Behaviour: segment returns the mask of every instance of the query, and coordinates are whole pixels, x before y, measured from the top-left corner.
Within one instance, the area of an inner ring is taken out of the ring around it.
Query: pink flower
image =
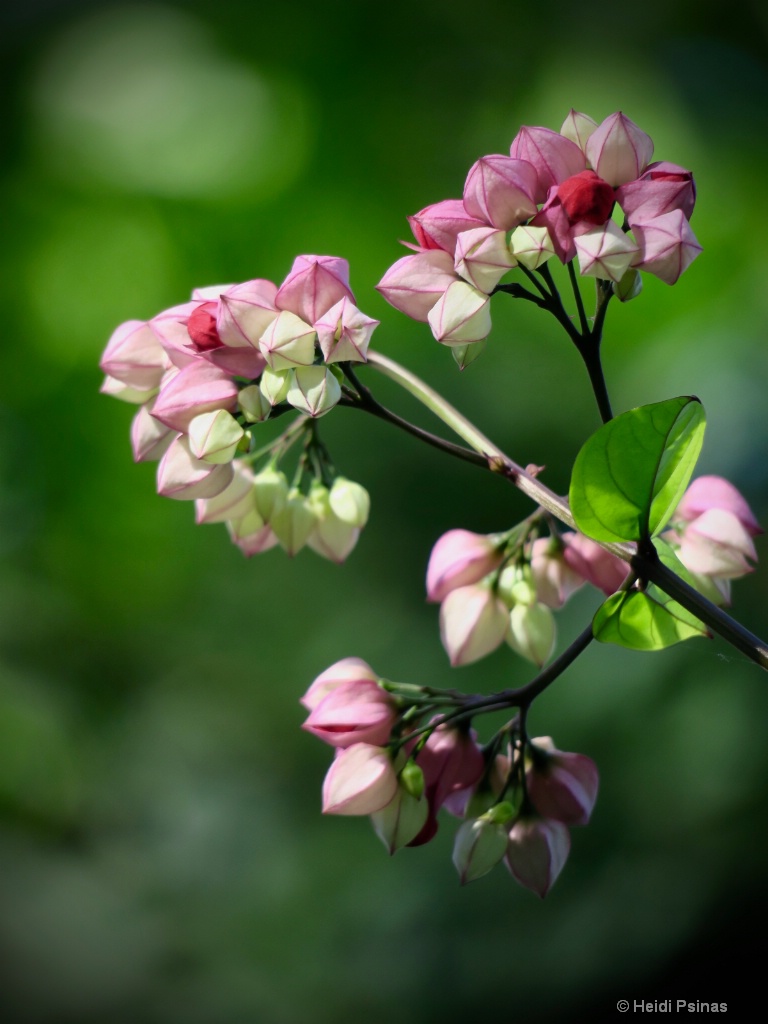
[[[629,566],[616,556],[605,550],[601,545],[580,533],[564,533],[562,540],[565,546],[563,556],[567,564],[587,582],[592,584],[609,596],[617,591],[626,578],[629,571]]]
[[[477,534],[463,529],[453,529],[442,535],[433,547],[428,564],[426,581],[427,599],[433,602],[442,602],[450,591],[469,584],[478,582],[501,565],[504,551],[496,537]]]
[[[572,141],[562,134],[543,127],[531,127],[523,126],[511,144],[510,155],[514,158],[521,159],[530,163],[536,171],[537,179],[537,186],[534,197],[537,203],[543,203],[551,187],[586,169],[586,161],[583,151]]]
[[[231,463],[215,465],[197,459],[191,452],[188,437],[179,434],[170,445],[159,463],[157,473],[157,490],[160,495],[179,500],[189,500],[201,498],[210,498],[220,493],[231,483],[233,476],[233,468]]]
[[[471,584],[451,591],[442,602],[440,613],[440,624],[441,640],[453,666],[469,664],[492,652],[504,641],[509,625],[509,613],[503,601],[487,587],[477,584]]]
[[[459,234],[471,229],[486,226],[485,221],[470,216],[467,212],[463,201],[448,199],[429,206],[414,215],[407,218],[418,244],[421,250],[441,249],[453,255]]]
[[[692,521],[709,509],[716,508],[730,512],[738,518],[742,525],[751,536],[755,536],[763,532],[747,502],[737,488],[726,479],[713,475],[704,475],[693,480],[684,494],[674,514],[674,520]]]
[[[585,170],[567,179],[550,190],[545,204],[532,221],[533,226],[547,228],[559,259],[565,263],[572,259],[576,252],[574,241],[576,237],[606,223],[609,219],[614,202],[614,189],[593,171]]]
[[[531,554],[531,572],[537,600],[552,609],[560,608],[574,592],[584,585],[585,580],[583,576],[570,566],[566,560],[562,544],[552,538],[542,537],[533,542]]]
[[[462,729],[439,725],[430,735],[425,745],[416,758],[416,762],[424,773],[424,791],[429,807],[429,814],[423,828],[409,845],[414,846],[422,845],[432,839],[438,828],[437,813],[446,801],[454,794],[474,786],[482,776],[485,765],[483,756],[473,734]]]
[[[370,339],[374,329],[379,325],[379,321],[369,318],[358,309],[350,299],[344,297],[327,311],[314,325],[317,334],[320,347],[326,363],[342,361],[365,361]]]
[[[596,174],[613,186],[623,185],[638,178],[646,168],[653,154],[653,143],[649,136],[621,112],[617,112],[604,120],[590,136],[586,144],[586,155]]]
[[[526,771],[527,793],[539,816],[570,826],[587,825],[596,800],[599,783],[598,771],[594,761],[584,755],[558,751],[548,736],[532,740],[532,764]]]
[[[113,333],[100,360],[100,366],[104,373],[130,386],[141,390],[158,388],[169,363],[168,359],[149,323],[137,320],[132,320],[120,325]]]
[[[534,167],[525,160],[495,154],[482,157],[470,169],[464,188],[464,205],[468,213],[482,222],[504,230],[512,229],[535,214],[536,208],[537,173]]]
[[[638,246],[614,221],[609,219],[602,226],[594,228],[573,239],[579,260],[580,273],[584,276],[590,276],[619,283],[638,252]]]
[[[275,302],[277,309],[291,312],[309,324],[314,324],[333,306],[345,297],[354,302],[354,296],[349,286],[349,268],[346,260],[329,256],[304,255],[296,258],[290,272],[276,294]]]
[[[566,826],[556,821],[530,817],[518,819],[510,830],[506,858],[506,864],[514,878],[522,885],[544,898],[556,880],[565,864],[570,850],[570,836]]]
[[[330,693],[340,686],[349,682],[368,682],[377,683],[379,677],[365,661],[357,657],[348,657],[335,663],[325,670],[314,680],[301,700],[302,705],[311,711]]]
[[[358,743],[345,748],[339,748],[324,781],[322,796],[322,813],[346,815],[368,815],[381,810],[395,797],[398,789],[398,780],[388,751],[384,748],[364,743]]]
[[[426,323],[431,309],[450,285],[459,279],[455,271],[453,252],[449,254],[440,249],[433,249],[405,256],[392,265],[376,287],[390,304],[413,319]]]
[[[663,161],[650,164],[640,177],[619,187],[616,192],[617,200],[631,225],[636,220],[651,219],[676,209],[680,209],[688,220],[692,216],[696,195],[695,183],[691,172],[675,164]]]
[[[686,525],[679,539],[680,547],[677,556],[691,572],[726,578],[736,578],[752,571],[747,559],[756,560],[757,556],[751,535],[736,515],[723,509],[710,508]]]
[[[645,221],[635,220],[631,227],[641,250],[634,262],[634,266],[658,277],[667,284],[674,284],[702,250],[682,210],[677,209]]]
[[[391,729],[398,715],[393,699],[374,681],[363,678],[341,683],[325,696],[312,710],[302,727],[324,741],[335,747],[348,747],[355,743],[364,743],[382,746],[388,741]]]
[[[236,410],[238,387],[227,373],[203,360],[199,359],[167,378],[155,400],[152,415],[170,428],[183,432],[187,430],[192,419],[202,413],[222,409],[232,412]]]

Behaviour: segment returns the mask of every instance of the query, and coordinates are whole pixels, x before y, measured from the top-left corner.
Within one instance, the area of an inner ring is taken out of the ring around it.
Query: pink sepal
[[[354,303],[354,296],[349,286],[349,267],[347,261],[341,258],[326,256],[303,255],[296,257],[291,270],[277,292],[275,302],[277,309],[292,312],[309,324],[314,324],[336,303],[346,296]]]
[[[231,463],[215,465],[196,459],[190,451],[188,437],[179,434],[173,441],[159,463],[157,473],[157,490],[160,495],[179,500],[190,500],[200,498],[210,498],[222,492],[232,480],[233,470]]]
[[[715,475],[707,475],[696,478],[689,485],[674,514],[674,520],[691,521],[711,508],[718,508],[730,512],[737,517],[750,535],[755,536],[763,532],[746,500],[736,487],[726,479]]]
[[[348,747],[355,743],[365,743],[381,747],[388,741],[391,729],[398,716],[392,699],[375,681],[368,679],[358,679],[341,683],[327,694],[311,711],[302,728],[334,747]]]
[[[617,591],[626,578],[630,567],[616,556],[605,550],[601,545],[580,533],[565,533],[562,538],[564,545],[563,556],[567,564],[587,582],[595,586],[609,596]]]
[[[468,213],[482,222],[504,230],[513,229],[536,213],[535,195],[537,190],[537,176],[535,168],[526,161],[498,154],[481,157],[472,167],[467,177],[464,190],[464,205]]]
[[[485,221],[474,218],[467,213],[463,200],[449,199],[430,205],[414,215],[407,218],[419,247],[424,250],[440,249],[453,255],[456,247],[457,238],[460,233],[474,228],[486,226]]]
[[[653,143],[649,136],[620,111],[605,119],[591,135],[586,143],[586,154],[591,166],[599,176],[613,186],[619,186],[638,178],[646,168],[653,154]]]
[[[381,810],[395,797],[398,787],[397,777],[388,751],[384,748],[363,743],[357,743],[348,747],[338,749],[333,762],[325,778],[323,786],[323,813],[346,815],[367,815]]]
[[[449,286],[460,279],[455,271],[453,255],[438,249],[419,252],[403,257],[389,268],[376,288],[392,306],[414,319],[426,323],[430,311]]]
[[[183,368],[164,383],[155,401],[151,415],[173,429],[184,432],[193,418],[201,413],[223,408],[231,412],[236,410],[238,387],[228,374],[204,360],[197,360]]]
[[[522,818],[515,823],[509,832],[509,843],[505,860],[508,868],[517,882],[544,898],[556,880],[565,864],[570,850],[570,835],[566,826],[556,821],[534,818]]]
[[[628,182],[617,189],[616,198],[631,225],[636,220],[648,220],[676,209],[681,209],[686,218],[690,219],[695,205],[696,191],[695,183],[691,171],[672,163],[662,161],[651,164],[638,179]]]
[[[510,149],[511,157],[529,162],[535,169],[537,176],[537,187],[533,198],[538,204],[545,201],[549,188],[586,168],[586,161],[583,151],[572,141],[563,135],[548,128],[523,126],[513,140]]]
[[[503,553],[491,537],[460,529],[453,529],[441,536],[432,549],[427,569],[426,585],[428,601],[442,602],[451,591],[473,583],[477,583],[501,564]]]
[[[702,248],[692,230],[682,210],[673,210],[651,220],[641,222],[637,219],[631,228],[642,250],[634,263],[637,268],[653,274],[669,285],[674,284],[701,252]]]
[[[348,657],[335,663],[325,670],[315,679],[299,702],[310,711],[316,707],[328,694],[341,685],[350,682],[378,682],[378,677],[371,667],[362,659],[357,657]]]

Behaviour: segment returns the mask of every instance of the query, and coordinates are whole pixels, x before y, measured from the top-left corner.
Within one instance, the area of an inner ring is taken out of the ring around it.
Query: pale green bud
[[[556,627],[552,611],[544,604],[537,603],[533,604],[515,604],[510,613],[510,625],[505,639],[509,646],[522,656],[540,667],[547,661],[554,647],[556,635]]]
[[[213,411],[202,413],[191,420],[188,431],[190,449],[195,457],[205,462],[213,464],[225,464],[233,459],[240,441],[244,435],[244,430],[231,414],[224,409],[218,409]]]
[[[536,592],[531,573],[529,563],[511,563],[502,570],[498,580],[497,591],[502,600],[511,608],[516,604],[531,605],[536,601]]]
[[[490,872],[494,866],[502,860],[506,853],[508,840],[508,828],[487,818],[479,818],[465,821],[459,829],[456,835],[453,852],[453,862],[460,876],[461,884],[466,884]]]
[[[288,401],[293,407],[314,417],[322,416],[337,404],[341,396],[341,388],[338,380],[328,367],[321,365],[300,367],[295,370],[286,396]]]
[[[288,481],[284,473],[269,465],[254,477],[255,506],[265,522],[270,522],[273,516],[283,508],[287,500],[289,489]]]
[[[262,373],[259,384],[259,389],[267,402],[272,406],[276,406],[286,399],[291,382],[292,370],[276,370],[266,367]]]
[[[340,476],[335,479],[330,490],[329,499],[330,506],[337,518],[348,525],[360,528],[365,526],[368,519],[370,507],[370,497],[367,491],[363,486],[348,479]]]
[[[370,815],[376,833],[391,855],[411,842],[423,828],[428,816],[428,802],[424,799],[417,799],[400,784],[394,799],[381,810]]]
[[[309,504],[308,499],[295,487],[288,493],[285,503],[278,511],[274,511],[269,521],[271,527],[279,542],[289,555],[293,556],[304,546],[317,523],[316,517]]]
[[[629,301],[637,296],[641,293],[643,285],[642,277],[639,271],[634,268],[629,268],[623,275],[618,282],[613,282],[612,287],[613,292],[619,299],[622,303]]]
[[[253,384],[239,390],[238,398],[238,407],[248,422],[262,422],[268,418],[272,408],[272,404],[263,394],[259,385]]]
[[[452,346],[451,351],[455,362],[460,370],[464,370],[482,354],[486,346],[486,341],[482,340],[461,346]]]

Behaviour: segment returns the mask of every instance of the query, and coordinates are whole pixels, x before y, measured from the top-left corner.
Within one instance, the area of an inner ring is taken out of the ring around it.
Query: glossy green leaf
[[[578,529],[593,539],[603,542],[639,541],[651,537],[664,527],[673,513],[689,481],[701,448],[705,424],[705,414],[698,398],[682,397],[641,407],[618,416],[599,429],[584,445],[578,455],[573,470],[569,500]]]
[[[636,650],[659,650],[695,636],[709,636],[708,630],[698,619],[657,587],[651,584],[645,591],[632,590],[613,594],[598,610],[593,621],[593,635],[601,642],[610,643]],[[658,539],[655,544],[661,561],[691,585],[695,582],[667,543]]]

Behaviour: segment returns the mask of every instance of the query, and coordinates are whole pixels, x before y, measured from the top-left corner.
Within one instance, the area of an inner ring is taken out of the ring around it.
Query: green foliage
[[[674,511],[689,481],[701,448],[705,424],[705,414],[698,399],[685,396],[637,408],[616,417],[597,431],[580,450],[573,469],[569,498],[576,525],[581,532],[600,542],[637,542],[648,539],[663,529]]]
[[[596,639],[604,643],[612,643],[629,649],[650,651],[663,649],[684,640],[697,636],[708,635],[705,627],[692,615],[656,587],[649,587],[647,591],[634,590],[618,592],[607,599],[597,612],[593,621],[593,632]]]

